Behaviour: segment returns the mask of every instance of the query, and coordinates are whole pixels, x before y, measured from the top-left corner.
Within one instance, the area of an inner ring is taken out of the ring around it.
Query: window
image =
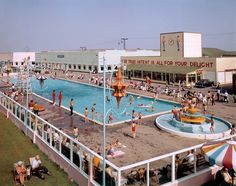
[[[186,75],[184,74],[175,74],[175,82],[184,81],[186,80]]]
[[[21,62],[21,65],[24,65],[24,62]]]
[[[78,69],[80,70],[81,69],[81,65],[78,65]]]
[[[98,71],[97,70],[97,66],[94,66],[94,70]]]
[[[35,65],[35,63],[36,62],[32,61],[32,65]]]
[[[166,81],[166,73],[163,73],[162,76],[163,77],[162,81]]]
[[[76,65],[73,65],[74,69],[76,69]]]
[[[16,65],[18,65],[18,62],[15,62]]]
[[[134,70],[134,77],[137,78],[142,78],[142,72],[138,70]]]
[[[64,58],[64,55],[57,55],[57,58]]]
[[[100,67],[101,71],[103,71],[103,66]]]
[[[151,72],[149,71],[143,71],[143,78],[149,77],[150,79],[151,77]]]
[[[83,69],[86,70],[86,65],[85,66],[84,64]]]
[[[71,69],[71,64],[68,65],[69,69]]]
[[[90,72],[92,70],[92,66],[91,66],[88,67]]]
[[[162,76],[161,72],[152,72],[152,76],[153,80],[156,80],[161,81],[161,76]]]

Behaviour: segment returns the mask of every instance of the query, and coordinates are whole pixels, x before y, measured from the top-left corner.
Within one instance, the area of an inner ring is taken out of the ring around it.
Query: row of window
[[[87,70],[92,71],[93,70],[97,70],[97,66],[93,66],[89,65],[90,66],[84,65],[80,65],[72,64],[74,65],[70,64],[68,66],[69,69],[77,70],[75,69],[82,70]]]
[[[24,65],[24,62],[15,62],[16,67],[17,66],[20,65]],[[38,64],[33,61],[32,62],[32,66],[33,65],[37,64],[36,65]],[[12,62],[12,64],[13,64],[13,63]]]
[[[143,71],[135,70],[133,71],[125,71],[125,76],[129,78],[137,78],[144,79],[148,76],[149,77],[153,80],[162,81],[177,82],[181,81],[186,80],[186,74],[179,74],[169,73],[161,72],[157,72]]]
[[[53,67],[54,68],[58,68],[58,67],[60,68],[68,66],[68,69],[75,70],[89,70],[87,71],[97,70],[97,66],[88,65],[87,67],[87,65],[83,65],[69,64],[62,64],[58,65],[54,64],[55,65],[47,63],[46,64],[42,64],[43,67],[47,67],[49,68]],[[37,65],[39,64],[35,63],[36,66],[39,66]]]

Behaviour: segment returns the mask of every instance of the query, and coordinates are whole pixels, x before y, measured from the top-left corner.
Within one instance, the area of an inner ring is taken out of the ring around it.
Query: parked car
[[[203,79],[199,80],[199,81],[195,83],[195,87],[201,87],[201,88],[213,86],[214,84],[214,82],[209,80],[210,79]]]

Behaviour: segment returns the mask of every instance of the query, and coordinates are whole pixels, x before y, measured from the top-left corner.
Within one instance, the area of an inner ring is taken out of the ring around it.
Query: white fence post
[[[172,169],[171,174],[171,181],[174,182],[175,180],[176,171],[175,168],[175,155],[172,155],[172,162],[171,171]]]
[[[121,186],[121,172],[122,171],[118,170],[118,186]]]
[[[89,179],[91,183],[93,179],[93,157],[91,153],[90,155],[90,171],[88,172],[89,176],[90,174]]]
[[[35,117],[35,123],[34,128],[33,139],[33,143],[36,143],[36,137],[37,129],[38,119],[39,118]]]
[[[73,162],[73,143],[71,139],[70,141],[70,160],[72,164]]]
[[[147,186],[151,185],[150,184],[150,176],[149,175],[150,163],[148,161],[147,166],[147,173],[146,171],[147,176],[146,174],[147,180]]]
[[[194,152],[194,173],[198,172],[197,171],[197,156],[196,155],[197,151],[195,147]]]

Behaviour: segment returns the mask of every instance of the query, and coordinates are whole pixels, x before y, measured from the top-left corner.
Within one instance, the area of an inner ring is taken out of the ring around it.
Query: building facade
[[[40,52],[36,53],[35,62],[35,66],[39,68],[59,69],[74,71],[88,72],[95,71],[99,73],[103,73],[103,65],[104,61],[108,72],[116,69],[118,65],[121,65],[121,56],[159,56],[160,52],[156,50],[84,50],[80,51],[56,51]]]
[[[123,57],[121,58],[122,62],[126,67],[125,76],[129,78],[138,79],[144,79],[148,76],[153,80],[159,82],[174,82],[185,81],[188,86],[191,82],[195,82],[201,79],[208,79],[212,81],[216,84],[218,81],[222,84],[232,83],[232,75],[236,70],[236,57],[202,57],[201,34],[197,33],[191,33],[178,32],[174,33],[169,33],[161,34],[161,42],[160,46],[161,50],[161,56],[143,56]]]
[[[7,66],[13,69],[16,69],[22,66],[23,65],[25,65],[25,62],[29,59],[30,64],[29,62],[30,67],[33,67],[35,63],[35,53],[33,52],[0,52],[0,64],[1,72],[4,72]]]

